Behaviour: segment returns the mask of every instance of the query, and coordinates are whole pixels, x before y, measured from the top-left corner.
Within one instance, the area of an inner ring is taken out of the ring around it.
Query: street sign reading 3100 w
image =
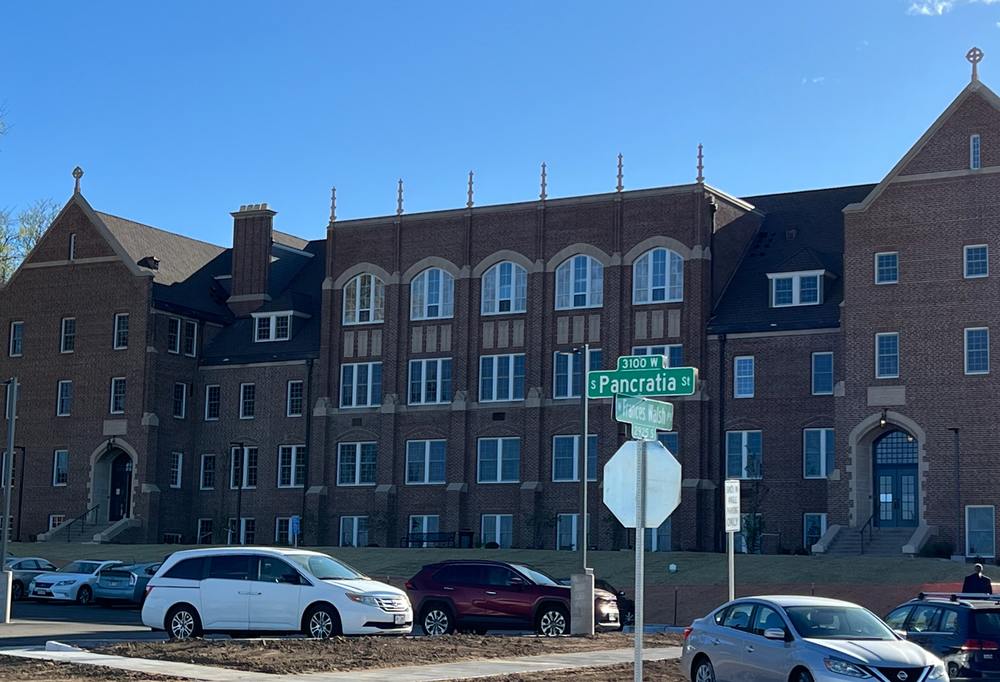
[[[694,394],[696,386],[697,369],[692,367],[672,368],[624,369],[588,372],[587,393],[590,399],[610,398],[616,395],[625,395],[638,397],[651,396],[681,396]]]

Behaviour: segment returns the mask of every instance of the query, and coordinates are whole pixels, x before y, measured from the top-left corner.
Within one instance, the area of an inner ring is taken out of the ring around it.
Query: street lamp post
[[[238,448],[240,460],[237,494],[236,527],[236,531],[238,539],[238,544],[243,545],[242,520],[241,516],[242,508],[242,493],[244,481],[246,474],[245,470],[246,462],[246,448],[244,442],[230,442],[231,461],[230,474],[230,479],[236,470],[235,463],[236,452]],[[228,544],[232,544],[232,529],[230,526]]]
[[[16,541],[21,542],[21,525],[23,505],[23,495],[24,481],[26,470],[26,450],[24,446],[20,446],[14,445],[14,451],[20,451],[22,455],[22,461],[20,467],[18,501],[16,537]],[[13,481],[10,483],[13,485]],[[13,467],[13,459],[12,464]]]
[[[10,622],[10,615],[12,580],[12,572],[6,568],[6,563],[8,540],[10,533],[10,502],[12,491],[10,471],[13,458],[15,435],[15,427],[19,386],[17,378],[13,377],[4,383],[6,387],[7,407],[7,442],[3,466],[2,476],[4,491],[3,533],[0,537],[0,566],[2,579],[3,593],[2,613],[0,613],[0,622],[5,623]]]

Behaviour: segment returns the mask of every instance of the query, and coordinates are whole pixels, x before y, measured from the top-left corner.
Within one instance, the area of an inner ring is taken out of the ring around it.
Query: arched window
[[[360,324],[382,322],[384,318],[384,285],[381,279],[371,273],[362,273],[351,279],[344,288],[343,324]]]
[[[555,306],[557,310],[565,309],[597,307],[601,306],[603,302],[603,266],[597,261],[589,256],[580,254],[572,257],[563,262],[556,270],[556,295]]]
[[[482,276],[482,293],[481,310],[482,314],[524,313],[526,308],[527,271],[518,264],[508,261],[504,261],[493,266]]]
[[[682,257],[675,252],[666,248],[656,248],[647,252],[635,261],[633,268],[633,303],[638,304],[681,301],[683,297],[683,273],[684,263]]]
[[[418,275],[411,281],[411,319],[416,320],[445,318],[452,318],[454,309],[454,277],[440,268],[429,268]]]

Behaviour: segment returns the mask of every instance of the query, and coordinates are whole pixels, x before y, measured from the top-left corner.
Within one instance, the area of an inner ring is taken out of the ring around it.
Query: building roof
[[[764,217],[758,231],[750,241],[738,267],[716,306],[708,326],[709,333],[757,332],[839,327],[839,307],[843,297],[843,272],[844,224],[842,210],[849,204],[861,201],[875,186],[870,184],[835,188],[746,197]],[[770,306],[770,292],[767,274],[821,269],[826,271],[822,303],[818,305],[774,308]]]

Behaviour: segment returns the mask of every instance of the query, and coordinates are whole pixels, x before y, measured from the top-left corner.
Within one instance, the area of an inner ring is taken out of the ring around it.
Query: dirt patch
[[[177,682],[180,678],[132,672],[101,666],[94,666],[30,659],[0,655],[0,680],[60,682],[88,682],[98,680],[136,682]]]
[[[465,660],[505,658],[632,647],[634,637],[618,633],[604,633],[590,637],[489,636],[455,635],[440,637],[339,637],[328,640],[284,640],[160,642],[128,642],[91,649],[96,653],[165,660],[276,674],[357,670],[450,662]],[[677,635],[646,634],[643,646],[650,647],[679,646],[681,641]]]
[[[632,664],[620,664],[618,665],[528,674],[518,674],[483,678],[482,682],[607,682],[611,680],[633,680],[634,669]],[[681,672],[677,661],[669,661],[643,662],[643,680],[651,682],[686,682],[687,678]]]

